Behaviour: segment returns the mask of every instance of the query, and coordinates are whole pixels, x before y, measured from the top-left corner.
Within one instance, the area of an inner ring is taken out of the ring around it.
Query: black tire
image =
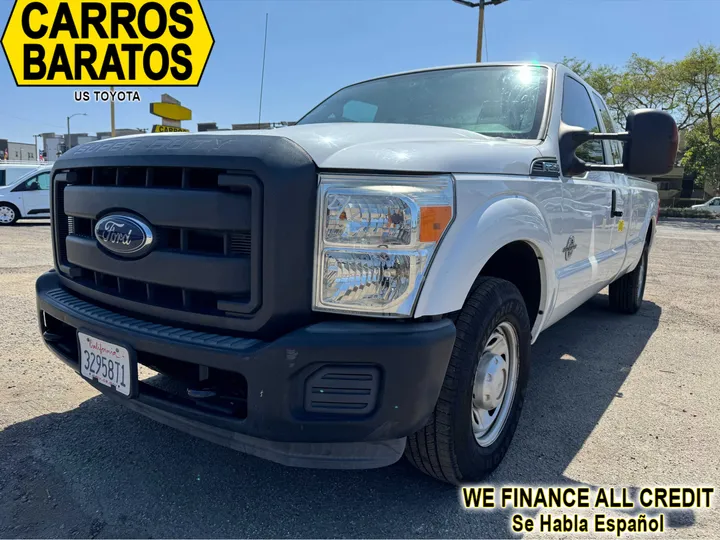
[[[436,407],[427,424],[420,430],[408,438],[405,455],[411,463],[421,471],[441,481],[457,485],[481,481],[498,466],[509,447],[521,413],[529,374],[531,331],[525,304],[519,290],[510,282],[494,278],[483,278],[468,298],[456,321],[457,335],[449,365]],[[480,356],[494,330],[503,323],[510,323],[516,332],[518,367],[515,389],[504,424],[496,440],[487,446],[481,446],[476,440],[472,425],[473,384]]]
[[[16,223],[20,216],[18,209],[13,205],[6,203],[0,203],[0,212],[6,211],[8,213],[12,214],[12,218],[8,221],[4,221],[0,220],[0,226],[7,226],[12,225]]]
[[[635,269],[631,272],[619,278],[609,285],[609,301],[611,309],[620,313],[627,314],[633,314],[637,313],[642,304],[646,282],[648,255],[648,247],[646,243],[640,259]]]

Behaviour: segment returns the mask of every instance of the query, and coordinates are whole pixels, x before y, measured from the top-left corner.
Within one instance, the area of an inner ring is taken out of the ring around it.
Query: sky
[[[219,127],[229,128],[232,123],[250,123],[258,120],[265,14],[269,19],[262,113],[262,122],[295,121],[337,89],[354,82],[381,75],[418,68],[474,62],[477,27],[477,11],[446,0],[201,0],[216,42],[199,87],[193,88],[138,88],[142,102],[116,104],[116,128],[149,128],[161,120],[149,113],[149,104],[167,92],[193,111],[193,119],[183,125],[195,132],[198,122],[217,122]],[[599,64],[622,65],[633,52],[652,58],[678,59],[700,43],[720,45],[720,0],[509,0],[503,4],[486,8],[487,53],[489,61],[518,60],[560,61],[564,56],[575,56]],[[110,131],[109,103],[75,103],[72,92],[81,88],[17,88],[6,61],[0,58],[0,138],[18,142],[33,142],[33,134],[44,132],[66,133],[66,117],[76,113],[88,114],[72,118],[72,132]],[[0,31],[5,27],[12,5],[12,0],[0,0]]]

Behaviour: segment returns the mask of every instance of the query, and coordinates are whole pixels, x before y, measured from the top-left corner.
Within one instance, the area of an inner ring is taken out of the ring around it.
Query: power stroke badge
[[[66,0],[16,0],[1,40],[3,48],[17,85],[24,86],[198,86],[214,43],[214,39],[199,0]]]

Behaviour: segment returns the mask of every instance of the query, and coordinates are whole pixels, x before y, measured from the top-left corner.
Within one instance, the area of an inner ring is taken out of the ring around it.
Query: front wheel
[[[12,225],[19,219],[19,215],[17,211],[13,206],[6,204],[0,204],[0,225]]]
[[[518,289],[509,282],[494,278],[484,278],[471,294],[456,320],[457,336],[447,372],[435,410],[425,427],[408,438],[405,455],[419,470],[442,481],[457,484],[480,481],[496,468],[506,453],[513,436],[520,416],[529,374],[530,354],[530,325],[524,301]]]
[[[646,244],[635,270],[621,277],[609,285],[609,300],[611,309],[623,314],[633,314],[637,312],[642,305],[647,275],[648,247]]]

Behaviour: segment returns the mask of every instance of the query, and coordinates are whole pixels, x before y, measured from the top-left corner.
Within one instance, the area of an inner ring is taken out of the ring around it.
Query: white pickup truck
[[[701,204],[694,205],[690,208],[697,210],[703,210],[715,213],[720,213],[720,197],[715,197]]]
[[[370,468],[392,464],[405,454],[423,473],[456,484],[481,480],[498,465],[507,450],[520,417],[529,373],[531,344],[539,334],[608,285],[611,308],[625,314],[638,312],[643,298],[648,256],[655,231],[658,196],[653,183],[635,177],[668,173],[677,151],[677,125],[668,113],[643,109],[630,114],[624,132],[616,130],[602,97],[565,66],[552,64],[484,64],[417,71],[370,80],[342,89],[318,105],[294,126],[270,131],[137,136],[87,144],[68,151],[53,166],[52,205],[55,268],[36,282],[41,333],[48,347],[100,391],[125,406],[171,426],[251,454],[289,465],[334,468]],[[163,374],[138,380],[138,363]]]

